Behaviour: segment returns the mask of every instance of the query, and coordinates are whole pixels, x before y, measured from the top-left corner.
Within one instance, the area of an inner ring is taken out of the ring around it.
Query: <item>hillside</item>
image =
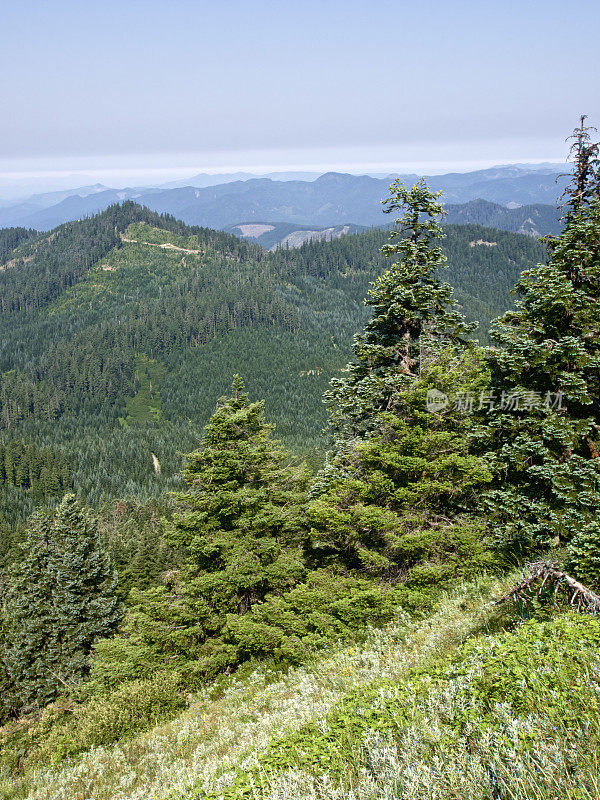
[[[484,200],[472,200],[463,204],[450,204],[445,207],[447,215],[444,219],[445,224],[462,225],[473,224],[518,233],[537,238],[547,235],[558,235],[562,227],[559,211],[553,206],[538,204],[510,208]],[[262,223],[258,221],[228,227],[228,232],[253,241],[265,248],[273,250],[278,247],[289,248],[298,247],[307,241],[336,239],[343,234],[360,232],[366,227],[349,224],[327,227],[301,226],[286,222]],[[377,226],[387,229],[389,225],[382,224]]]
[[[6,235],[1,301],[2,340],[0,475],[3,481],[1,662],[0,797],[34,800],[81,796],[89,800],[280,800],[459,798],[470,800],[591,800],[597,796],[597,746],[600,742],[598,514],[597,411],[589,399],[598,395],[597,344],[600,202],[582,208],[579,184],[574,185],[564,230],[548,252],[529,236],[473,225],[441,227],[442,207],[423,180],[412,187],[394,186],[391,204],[403,213],[389,242],[381,229],[269,251],[224,233],[192,227],[129,203],[42,235],[21,228]],[[501,308],[523,265],[540,260],[516,282],[523,300],[491,329],[497,346],[484,350],[471,339],[476,329],[455,305],[446,272],[467,315]],[[312,408],[314,387],[327,378],[326,400],[333,446],[323,461]],[[199,431],[200,402],[239,363],[241,367]],[[246,390],[264,366],[266,403]],[[288,452],[273,430],[277,413],[291,446]],[[39,510],[23,525],[14,523],[35,503]],[[353,341],[352,362],[345,367],[344,339]],[[370,314],[356,301],[368,289]]]
[[[49,235],[34,237],[26,231],[3,234],[8,246],[1,275],[0,438],[18,450],[3,476],[2,503],[5,515],[26,509],[73,481],[91,502],[124,494],[147,497],[176,485],[180,451],[192,448],[218,397],[225,391],[234,372],[242,374],[252,395],[267,398],[267,410],[285,444],[319,462],[325,416],[321,398],[329,380],[349,359],[351,339],[368,314],[362,302],[371,283],[387,264],[379,250],[388,237],[385,231],[377,230],[271,253],[226,234],[190,227],[127,203],[86,221],[64,225]],[[489,320],[511,304],[510,288],[523,267],[544,259],[544,248],[528,237],[471,226],[448,226],[444,245],[450,261],[447,277],[455,286],[457,299],[470,319],[480,319],[485,332]],[[44,448],[45,457],[29,478],[28,445]],[[160,476],[155,470],[153,454],[161,466]]]
[[[444,220],[449,224],[476,224],[498,229],[516,232],[538,238],[549,234],[558,235],[561,230],[560,213],[555,206],[538,204],[510,208],[483,200],[474,200],[461,205],[446,205],[447,216]]]
[[[589,677],[598,673],[599,622],[564,611],[552,620],[524,622],[512,608],[499,612],[492,603],[517,577],[515,573],[499,580],[483,577],[441,598],[433,614],[424,620],[412,620],[400,610],[396,621],[382,630],[370,632],[363,643],[339,647],[286,674],[262,665],[250,674],[222,680],[189,697],[186,709],[175,718],[137,736],[124,730],[120,742],[110,743],[111,725],[120,724],[106,715],[91,721],[86,735],[106,744],[56,766],[42,767],[47,754],[41,751],[21,781],[0,781],[0,797],[45,800],[84,797],[88,800],[242,800],[247,797],[281,800],[344,798],[370,800],[458,797],[465,800],[497,798],[589,800],[596,798],[596,749],[600,741],[598,683]]]
[[[309,226],[299,226],[292,223],[244,223],[233,226],[226,230],[235,235],[255,242],[267,250],[275,250],[279,247],[288,248],[296,248],[309,241],[328,241],[350,233],[357,233],[362,231],[365,227],[349,224],[330,227],[316,228]]]

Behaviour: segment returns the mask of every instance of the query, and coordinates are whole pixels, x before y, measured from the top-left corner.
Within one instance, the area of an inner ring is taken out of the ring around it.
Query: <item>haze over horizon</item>
[[[201,174],[216,176],[222,175],[228,179],[232,175],[263,177],[273,176],[277,179],[284,175],[286,179],[311,180],[326,172],[339,172],[359,175],[364,174],[385,178],[388,174],[415,174],[431,176],[454,172],[458,173],[505,166],[525,166],[524,162],[508,161],[504,163],[491,161],[476,162],[420,162],[396,165],[380,164],[365,165],[328,163],[324,164],[276,165],[231,165],[225,168],[215,168],[198,166],[170,168],[164,167],[129,169],[121,168],[0,172],[0,195],[4,199],[19,199],[40,192],[48,192],[78,188],[97,184],[117,189],[138,186],[143,187],[164,186],[176,182],[183,184]],[[527,162],[526,166],[563,166],[564,162],[541,160]]]
[[[26,34],[6,38],[0,57],[4,77],[1,98],[7,113],[0,139],[0,188],[41,180],[47,187],[90,181],[115,186],[157,184],[206,172],[336,171],[382,173],[394,171],[432,173],[469,170],[507,163],[564,162],[564,139],[584,112],[592,124],[599,121],[600,104],[596,85],[599,61],[595,38],[600,10],[591,0],[575,0],[568,6],[555,0],[533,0],[525,5],[512,0],[496,6],[464,0],[448,4],[435,0],[418,5],[382,0],[367,7],[356,0],[274,5],[261,0],[250,5],[234,0],[218,8],[204,1],[174,0],[167,16],[158,0],[81,4],[68,0],[48,4],[35,0],[4,10],[5,29]],[[589,20],[585,26],[570,24],[574,17]]]

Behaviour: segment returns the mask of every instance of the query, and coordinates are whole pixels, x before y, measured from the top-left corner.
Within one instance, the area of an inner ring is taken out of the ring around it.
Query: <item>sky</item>
[[[584,112],[600,129],[600,4],[594,0],[418,0],[361,0],[294,0],[206,2],[202,0],[85,0],[2,0],[3,43],[0,52],[0,102],[4,113],[0,133],[0,178],[6,183],[43,176],[58,184],[69,177],[99,179],[112,186],[168,181],[198,172],[291,170],[402,171],[443,172],[514,162],[563,161],[567,152],[564,141]]]

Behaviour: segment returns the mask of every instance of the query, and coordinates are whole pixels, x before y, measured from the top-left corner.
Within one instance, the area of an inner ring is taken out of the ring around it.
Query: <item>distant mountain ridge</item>
[[[189,186],[197,188],[206,188],[215,185],[261,178],[267,178],[276,181],[285,181],[294,180],[311,181],[316,179],[324,173],[318,172],[288,171],[286,172],[273,172],[262,175],[248,172],[239,171],[234,173],[200,173],[189,178],[176,181],[172,181],[162,184],[158,188],[163,189],[178,188]]]
[[[83,188],[75,194],[56,193],[59,201],[48,206],[49,194],[30,197],[26,202],[0,209],[0,227],[22,227],[48,230],[64,222],[77,220],[101,211],[117,201],[134,200],[159,213],[170,213],[188,224],[221,229],[252,222],[286,223],[318,229],[348,224],[363,226],[383,225],[388,221],[382,214],[381,199],[387,196],[392,175],[384,178],[329,172],[313,180],[274,180],[268,177],[240,180],[209,186],[187,186],[172,188],[139,188],[112,189],[97,185]],[[504,166],[467,173],[451,173],[427,178],[430,188],[443,191],[442,199],[448,206],[483,200],[516,210],[522,206],[545,204],[554,206],[567,180],[566,176],[557,178],[558,168],[531,169],[518,166]],[[539,211],[530,224],[531,232],[549,232],[539,228],[536,221],[543,225],[550,212]],[[418,175],[398,176],[407,184],[417,181]]]
[[[525,205],[514,208],[510,208],[484,200],[479,199],[458,205],[450,205],[446,207],[447,215],[443,220],[448,224],[476,224],[496,229],[519,233],[534,237],[541,237],[549,234],[558,235],[561,229],[560,214],[556,206],[539,204]]]

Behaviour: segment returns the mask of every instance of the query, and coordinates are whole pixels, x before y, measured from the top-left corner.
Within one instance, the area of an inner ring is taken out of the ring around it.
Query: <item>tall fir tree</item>
[[[47,656],[52,634],[53,615],[52,610],[52,576],[50,568],[50,518],[45,514],[38,512],[30,518],[26,538],[21,550],[21,559],[10,576],[10,582],[5,588],[2,610],[2,649],[1,654],[4,676],[2,711],[3,716],[16,713],[24,707],[34,704],[42,706],[56,697],[56,680],[52,675]]]
[[[96,639],[110,635],[117,627],[121,618],[121,610],[116,591],[117,579],[107,556],[100,548],[96,522],[89,512],[71,493],[63,498],[54,515],[36,514],[31,522],[20,563],[16,564],[3,604],[4,649],[2,657],[17,707],[46,704],[61,692],[79,683],[89,670],[89,654]]]
[[[597,522],[600,503],[600,203],[598,192],[598,144],[593,143],[582,118],[580,127],[575,130],[571,154],[574,165],[573,178],[565,194],[564,230],[559,237],[550,241],[550,260],[524,273],[516,287],[520,295],[516,308],[497,320],[490,332],[497,346],[488,352],[494,406],[482,421],[485,444],[495,477],[493,487],[486,497],[497,545],[523,554],[542,547],[570,542],[589,534]]]
[[[305,574],[303,551],[306,535],[302,510],[308,477],[304,467],[291,465],[289,455],[271,435],[273,426],[265,422],[262,402],[250,402],[239,376],[235,376],[231,397],[222,397],[206,427],[200,448],[188,455],[184,475],[189,488],[178,496],[180,507],[166,536],[170,545],[181,553],[186,565],[166,576],[165,585],[142,592],[131,592],[130,609],[122,629],[123,640],[102,644],[102,662],[96,669],[108,672],[111,660],[122,661],[124,651],[139,660],[141,647],[150,672],[166,657],[183,670],[189,682],[200,681],[238,663],[239,647],[228,631],[228,620],[245,614],[269,595],[280,595],[294,586]]]
[[[312,526],[312,546],[317,555],[406,585],[408,603],[421,606],[431,598],[433,587],[483,566],[482,524],[469,518],[468,507],[476,504],[477,491],[490,479],[484,462],[470,453],[469,416],[455,398],[479,395],[487,383],[480,352],[468,338],[474,326],[467,323],[453,303],[451,286],[441,282],[438,273],[446,262],[436,242],[443,235],[438,220],[444,210],[423,180],[408,190],[396,181],[386,206],[389,211],[404,210],[385,252],[400,258],[373,287],[367,301],[374,309],[373,318],[355,339],[355,361],[347,367],[348,377],[333,380],[326,398],[337,443],[335,452],[313,486],[307,513]],[[453,402],[436,413],[428,409],[428,396],[453,395]]]
[[[194,587],[217,611],[243,614],[255,603],[261,601],[267,592],[285,590],[297,581],[303,570],[301,557],[302,527],[299,510],[307,478],[304,468],[291,467],[288,454],[271,436],[273,426],[264,421],[264,402],[250,402],[241,379],[235,376],[232,397],[221,399],[215,412],[206,426],[201,448],[188,456],[184,476],[190,488],[178,498],[188,509],[176,516],[170,539],[172,544],[183,549],[187,554],[189,573],[194,576]]]
[[[330,411],[330,425],[334,431],[351,436],[372,428],[375,413],[388,409],[399,390],[409,385],[418,377],[429,347],[443,343],[465,345],[476,324],[467,323],[454,303],[452,287],[440,278],[440,271],[447,267],[447,260],[438,244],[444,235],[439,221],[445,212],[438,199],[441,192],[432,193],[423,179],[407,190],[398,179],[390,187],[390,196],[385,202],[385,213],[403,212],[382,251],[388,256],[397,259],[371,289],[365,302],[373,308],[373,317],[354,341],[355,360],[346,367],[347,376],[332,380],[325,399]]]

